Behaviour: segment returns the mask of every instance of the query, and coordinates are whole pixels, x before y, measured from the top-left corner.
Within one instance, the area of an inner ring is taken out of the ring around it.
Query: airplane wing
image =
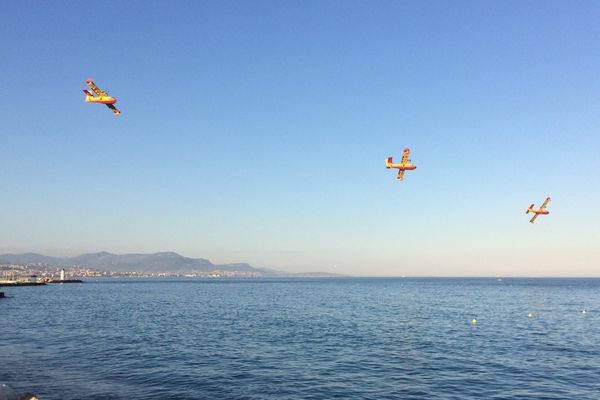
[[[86,82],[87,84],[97,96],[101,96],[104,95],[104,92],[103,92],[95,85],[93,81],[89,80]]]
[[[531,223],[535,223],[534,222],[538,216],[540,214],[535,214],[531,219],[529,222]]]
[[[121,112],[112,104],[106,104],[107,107],[112,110],[114,114],[118,116]]]
[[[549,196],[544,202],[540,208],[542,210],[544,210],[550,201],[551,200]]]
[[[404,172],[406,171],[402,170],[399,170],[397,177],[398,180],[402,181],[404,176]]]
[[[405,164],[408,163],[408,158],[410,154],[410,150],[407,149],[403,154],[401,162],[401,164]]]

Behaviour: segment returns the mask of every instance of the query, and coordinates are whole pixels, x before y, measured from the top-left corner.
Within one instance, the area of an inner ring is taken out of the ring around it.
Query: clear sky
[[[596,2],[508,1],[497,2],[345,1],[197,1],[65,2],[5,1],[0,23],[0,137],[3,151],[0,160],[0,252],[36,251],[51,255],[73,255],[88,251],[135,252],[175,251],[187,256],[208,258],[217,263],[245,261],[255,266],[294,271],[324,271],[362,275],[521,275],[600,276],[600,8]],[[123,115],[116,117],[104,106],[85,103],[82,90],[88,77],[116,97]],[[417,169],[407,173],[404,183],[395,181],[396,170],[386,170],[384,160],[391,155],[398,159],[406,146]],[[538,205],[551,195],[550,214],[529,225],[525,209],[531,203]]]

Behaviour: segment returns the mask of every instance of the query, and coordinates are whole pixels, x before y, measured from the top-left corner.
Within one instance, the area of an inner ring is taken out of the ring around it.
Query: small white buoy
[[[534,317],[533,316],[533,315],[530,311],[527,316],[530,318]]]
[[[583,314],[587,314],[587,312],[584,308],[581,313]]]
[[[471,324],[473,325],[477,324],[477,319],[473,318],[475,319],[472,319]]]

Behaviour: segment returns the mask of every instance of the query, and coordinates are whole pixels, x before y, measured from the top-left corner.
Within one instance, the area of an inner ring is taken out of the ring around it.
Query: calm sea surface
[[[600,280],[578,279],[351,279],[238,280],[142,280],[108,281],[2,289],[9,298],[0,300],[0,382],[36,394],[43,399],[489,399],[600,399]]]

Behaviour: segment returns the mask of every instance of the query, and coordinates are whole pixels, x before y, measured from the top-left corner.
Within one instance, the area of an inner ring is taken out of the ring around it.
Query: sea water
[[[499,399],[600,399],[600,279],[418,279],[316,278],[312,279],[245,279],[119,280],[87,281],[82,284],[54,284],[43,287],[2,288],[8,297],[0,300],[0,382],[37,395],[42,399]]]

